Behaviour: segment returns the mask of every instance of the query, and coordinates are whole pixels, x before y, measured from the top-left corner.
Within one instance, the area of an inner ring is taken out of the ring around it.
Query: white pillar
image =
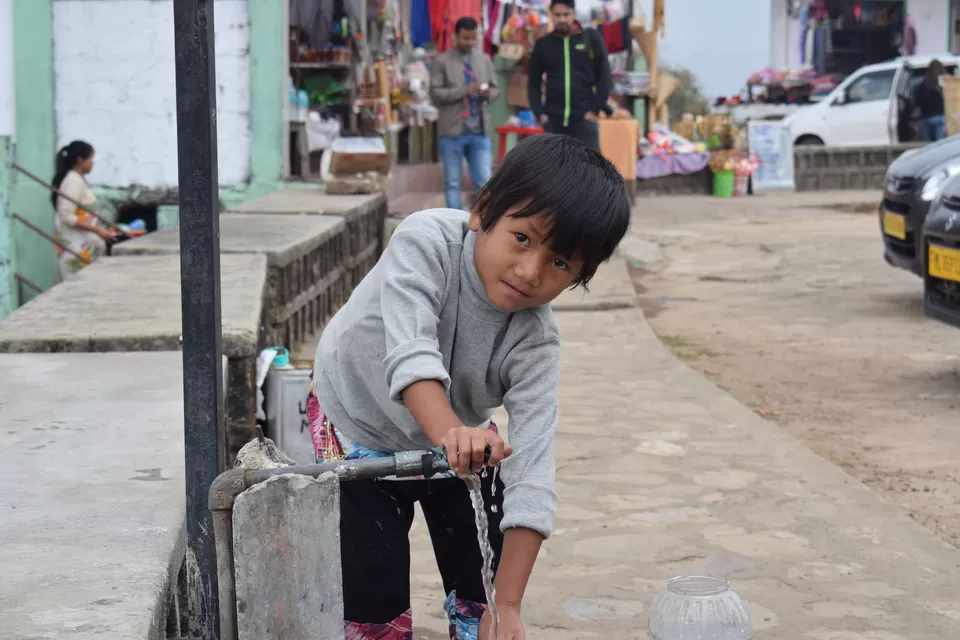
[[[0,136],[13,137],[15,130],[14,66],[13,21],[13,0],[0,0]]]

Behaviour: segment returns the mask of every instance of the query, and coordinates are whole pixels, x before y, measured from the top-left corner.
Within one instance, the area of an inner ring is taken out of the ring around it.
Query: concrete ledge
[[[167,608],[184,555],[184,506],[182,368],[180,353],[148,353],[0,355],[0,412],[3,416],[4,445],[0,450],[0,563],[4,577],[0,584],[0,635],[9,640],[58,639],[164,640],[168,623],[177,630],[176,611]]]
[[[922,142],[875,147],[840,147],[800,146],[794,148],[794,162],[795,186],[798,191],[882,189],[887,168],[898,157],[907,151],[922,146]]]
[[[234,215],[222,214],[220,218],[220,245],[222,254],[261,254],[267,257],[268,265],[272,267],[282,267],[308,253],[344,230],[344,222],[340,217],[320,215],[302,216]],[[142,237],[119,243],[113,250],[114,256],[137,255],[180,254],[180,237],[179,226],[148,233]]]
[[[105,258],[84,269],[74,278],[47,291],[0,322],[0,352],[83,352],[179,350],[182,330],[180,292],[180,259],[177,254],[143,257],[119,257]],[[253,357],[258,353],[266,282],[266,257],[252,255],[225,255],[221,257],[221,290],[223,353],[230,358]]]
[[[637,306],[636,293],[628,273],[624,259],[616,254],[612,259],[601,265],[589,286],[589,292],[582,289],[564,291],[551,305],[554,311],[593,311],[629,308]]]
[[[282,189],[262,197],[229,209],[228,213],[258,214],[268,215],[273,214],[298,214],[361,215],[386,204],[386,198],[383,193],[359,195],[329,195],[322,189]]]

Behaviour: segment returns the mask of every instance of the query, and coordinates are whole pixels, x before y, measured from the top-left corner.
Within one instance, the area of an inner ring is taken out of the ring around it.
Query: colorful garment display
[[[613,54],[627,51],[632,45],[633,40],[629,31],[629,20],[626,18],[598,25],[596,29],[603,38],[608,54]]]
[[[421,47],[432,41],[431,26],[431,17],[428,0],[412,0],[410,34],[411,42],[414,47]]]

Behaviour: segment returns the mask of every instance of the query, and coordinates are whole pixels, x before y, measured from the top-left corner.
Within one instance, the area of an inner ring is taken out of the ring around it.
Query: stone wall
[[[921,146],[918,142],[880,147],[840,147],[802,146],[794,148],[794,175],[796,191],[882,189],[887,168],[898,157],[908,150]]]

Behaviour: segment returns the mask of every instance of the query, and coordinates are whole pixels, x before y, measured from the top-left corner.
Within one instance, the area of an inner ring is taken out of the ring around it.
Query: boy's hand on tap
[[[495,467],[503,459],[512,455],[512,449],[496,432],[483,428],[460,426],[448,430],[442,440],[441,444],[446,450],[450,468],[459,476],[464,476],[471,471],[478,473],[486,466]],[[489,456],[486,455],[489,446]]]

